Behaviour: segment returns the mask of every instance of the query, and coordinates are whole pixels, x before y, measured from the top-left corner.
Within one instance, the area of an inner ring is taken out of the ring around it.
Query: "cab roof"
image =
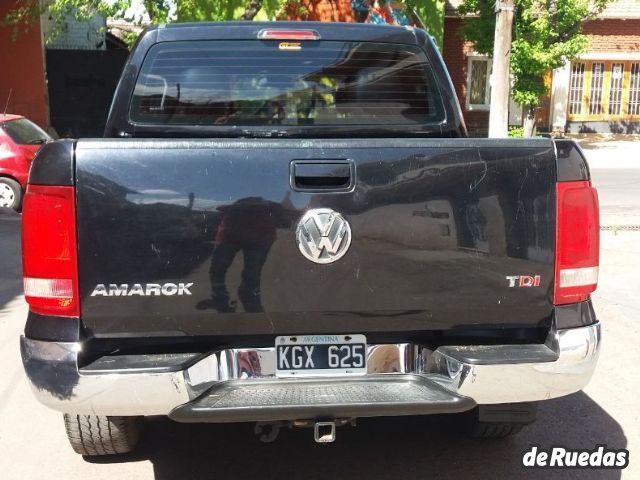
[[[153,26],[145,30],[143,36],[152,36],[156,42],[169,41],[192,40],[249,40],[258,38],[258,32],[264,29],[293,30],[314,30],[318,32],[322,40],[345,41],[368,41],[390,43],[418,44],[424,41],[424,36],[429,37],[424,31],[413,27],[354,23],[275,21],[270,22],[236,21],[234,22],[208,22],[174,23],[165,25]]]

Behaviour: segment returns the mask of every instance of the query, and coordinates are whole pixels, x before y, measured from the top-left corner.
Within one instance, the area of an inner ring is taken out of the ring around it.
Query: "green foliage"
[[[511,126],[513,127],[509,127],[508,133],[508,137],[513,138],[523,138],[524,136],[524,127],[520,127],[522,126],[517,127]]]
[[[306,9],[306,7],[303,7],[301,0],[263,0],[262,5],[263,7],[261,11],[266,17],[265,19],[271,20],[276,18],[277,14],[288,5],[295,5],[299,9]]]
[[[285,10],[294,10],[303,16],[306,9],[301,0],[140,0],[146,13],[141,18],[133,18],[127,14],[133,0],[8,0],[15,2],[15,8],[9,11],[5,18],[0,20],[0,25],[12,27],[15,36],[22,30],[27,30],[44,13],[54,20],[56,26],[50,35],[49,41],[66,28],[66,15],[71,15],[81,21],[89,21],[98,13],[109,19],[116,20],[125,20],[134,24],[160,24],[175,21],[183,22],[192,21],[221,21],[247,19],[272,20]],[[404,3],[421,17],[428,31],[435,37],[438,44],[442,45],[444,13],[444,0],[404,0]],[[124,39],[130,46],[134,43],[136,36],[134,32],[127,32]]]
[[[119,35],[122,41],[125,42],[129,49],[131,49],[135,43],[138,38],[139,34],[133,31],[121,31],[120,35]]]
[[[100,14],[107,18],[123,18],[127,9],[131,7],[131,0],[113,0],[109,1],[101,0],[14,0],[15,7],[7,13],[5,17],[0,19],[0,28],[11,28],[14,39],[21,30],[28,31],[34,22],[38,20],[41,15],[46,13],[54,22],[54,27],[50,34],[50,40],[66,29],[66,16],[71,15],[81,21],[90,21],[96,14]]]
[[[275,18],[277,13],[288,3],[300,3],[300,0],[173,0],[176,5],[176,20],[180,22],[195,21],[224,21],[246,19],[248,20],[253,19],[270,20]]]
[[[192,21],[218,21],[231,20],[239,17],[244,11],[245,0],[182,0],[177,2],[177,21],[181,22]]]
[[[436,39],[436,42],[441,49],[443,44],[444,22],[444,0],[404,0],[404,3],[409,9],[413,9],[421,19],[425,25],[425,29]]]
[[[170,11],[173,4],[172,0],[141,0],[144,6],[147,14],[152,22],[157,24],[161,24],[166,23],[170,20]]]
[[[124,20],[138,25],[145,24],[161,24],[176,21],[220,21],[244,19],[252,19],[259,14],[262,20],[274,19],[284,5],[293,3],[300,4],[300,0],[141,0],[145,13],[136,19],[127,13],[132,4],[132,0],[14,0],[15,6],[4,18],[0,18],[0,26],[13,28],[14,37],[21,31],[28,31],[32,24],[44,13],[54,21],[55,26],[50,35],[49,41],[66,28],[66,16],[70,15],[81,21],[90,21],[97,13],[114,20]],[[124,39],[130,45],[135,41],[136,35],[132,32],[127,32]]]
[[[472,42],[477,53],[489,55],[493,52],[495,25],[495,0],[465,0],[458,10],[459,14],[466,17],[459,31],[460,36],[464,39]]]
[[[560,67],[587,49],[589,45],[587,37],[582,34],[582,24],[598,15],[612,0],[516,0],[516,8],[514,19],[510,66],[513,79],[512,93],[515,101],[529,108],[537,106],[541,97],[548,93],[548,87],[544,81],[545,75],[552,70]],[[465,18],[461,31],[462,37],[471,42],[478,53],[491,54],[493,50],[495,23],[495,0],[465,0],[458,12],[464,15],[473,15]]]

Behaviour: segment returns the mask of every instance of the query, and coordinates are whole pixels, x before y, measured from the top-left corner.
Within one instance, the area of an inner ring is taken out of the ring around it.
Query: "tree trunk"
[[[536,116],[537,108],[533,106],[525,106],[525,114],[523,120],[523,137],[530,138],[534,136],[536,132]]]
[[[254,18],[262,8],[263,0],[250,0],[246,6],[245,11],[240,18],[243,20],[253,20]]]
[[[512,37],[512,27],[514,11],[514,0],[497,0],[496,5],[496,23],[494,41],[492,82],[489,123],[489,137],[496,138],[503,138],[508,136],[508,116],[510,85],[510,52]]]

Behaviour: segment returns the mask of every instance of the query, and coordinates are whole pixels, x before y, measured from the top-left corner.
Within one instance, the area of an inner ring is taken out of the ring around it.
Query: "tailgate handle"
[[[293,161],[291,165],[291,185],[294,190],[318,192],[327,191],[348,191],[352,189],[354,178],[354,166],[352,162],[347,160],[323,161],[306,161]]]

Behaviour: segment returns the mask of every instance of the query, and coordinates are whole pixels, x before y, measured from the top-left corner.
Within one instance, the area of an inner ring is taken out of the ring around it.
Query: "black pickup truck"
[[[24,289],[30,309],[21,346],[24,367],[38,400],[63,413],[70,443],[79,454],[100,455],[126,452],[134,448],[143,416],[164,415],[178,422],[256,422],[265,439],[272,439],[281,425],[312,427],[317,442],[333,442],[336,428],[360,417],[466,413],[473,435],[491,437],[513,434],[535,418],[537,402],[578,391],[588,383],[598,359],[601,331],[589,297],[597,285],[599,246],[598,202],[584,157],[574,142],[548,139],[501,140],[468,138],[449,76],[430,36],[419,29],[353,24],[247,22],[180,24],[150,28],[141,36],[124,69],[102,139],[62,140],[46,144],[31,167],[23,214]]]

